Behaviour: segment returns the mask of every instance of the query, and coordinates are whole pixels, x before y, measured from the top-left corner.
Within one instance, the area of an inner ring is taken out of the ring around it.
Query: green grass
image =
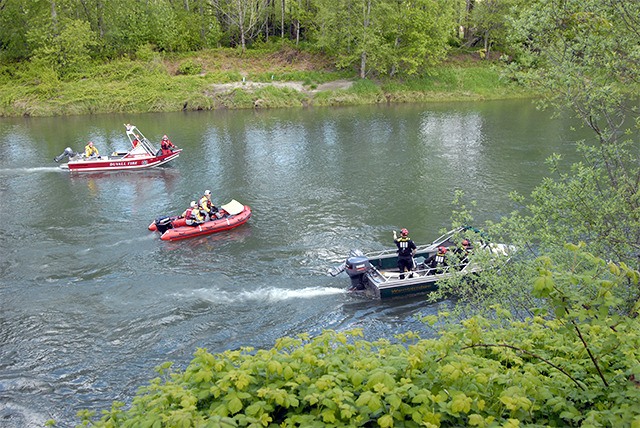
[[[386,79],[378,81],[357,78],[355,71],[335,71],[327,67],[327,60],[292,50],[280,51],[240,52],[236,50],[222,49],[173,58],[150,55],[147,61],[123,59],[93,65],[85,70],[61,77],[51,69],[44,69],[28,65],[4,65],[0,71],[0,116],[45,116],[113,113],[131,113],[229,108],[277,108],[313,105],[323,106],[369,104],[392,102],[423,102],[430,101],[510,98],[532,96],[531,92],[501,78],[499,65],[488,63],[445,64],[431,69],[427,75],[401,79]],[[248,82],[302,82],[306,91],[301,92],[287,88],[265,87],[216,91],[214,84],[241,83],[244,79]],[[351,89],[310,92],[321,84],[341,79],[354,80]]]

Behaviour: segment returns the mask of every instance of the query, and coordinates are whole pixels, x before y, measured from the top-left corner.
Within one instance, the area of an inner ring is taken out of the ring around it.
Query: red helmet
[[[447,252],[447,248],[444,246],[439,246],[438,248],[438,252],[443,254]]]
[[[465,247],[470,245],[470,244],[469,240],[465,239],[462,241],[462,245],[465,246]]]
[[[404,229],[401,229],[401,235],[403,236],[407,236],[408,234],[408,230],[406,228],[402,228]]]

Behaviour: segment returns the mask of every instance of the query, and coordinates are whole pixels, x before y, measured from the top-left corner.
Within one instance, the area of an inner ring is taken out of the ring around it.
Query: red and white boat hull
[[[85,159],[71,160],[67,163],[60,166],[63,169],[67,169],[71,172],[85,172],[108,171],[135,170],[153,168],[165,164],[178,157],[183,149],[179,149],[172,152],[158,156],[144,155],[129,155],[122,157],[113,157],[105,156],[92,159]]]

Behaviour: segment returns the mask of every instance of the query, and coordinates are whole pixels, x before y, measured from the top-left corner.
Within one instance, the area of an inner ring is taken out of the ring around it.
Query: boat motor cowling
[[[161,217],[155,220],[156,227],[158,232],[163,233],[168,230],[173,228],[173,226],[172,221],[170,217],[166,216],[167,217]]]
[[[362,275],[368,271],[371,267],[369,260],[360,250],[351,250],[349,255],[345,263],[345,270],[349,276],[353,278],[357,276]]]
[[[67,147],[62,153],[54,158],[55,163],[60,161],[66,157],[72,158],[72,157],[76,156],[76,153],[69,147]]]
[[[362,290],[366,288],[366,280],[365,275],[372,267],[368,258],[359,250],[351,250],[350,254],[345,263],[345,269],[351,280],[351,289]]]

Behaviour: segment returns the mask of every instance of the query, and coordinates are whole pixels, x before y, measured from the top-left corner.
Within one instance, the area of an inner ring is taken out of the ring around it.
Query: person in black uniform
[[[459,264],[458,269],[462,269],[468,264],[469,260],[469,256],[472,250],[471,242],[467,239],[463,239],[460,246],[456,248],[455,253],[459,260]]]
[[[397,237],[396,231],[393,231],[394,241],[398,249],[398,258],[397,265],[401,274],[399,279],[404,279],[405,277],[404,273],[412,270],[414,266],[413,255],[414,257],[417,248],[414,242],[409,238],[407,229],[404,227],[401,231],[401,238]]]
[[[447,256],[448,248],[442,245],[437,248],[437,252],[427,259],[425,263],[429,268],[428,274],[436,274],[444,272],[444,268],[447,264]]]

